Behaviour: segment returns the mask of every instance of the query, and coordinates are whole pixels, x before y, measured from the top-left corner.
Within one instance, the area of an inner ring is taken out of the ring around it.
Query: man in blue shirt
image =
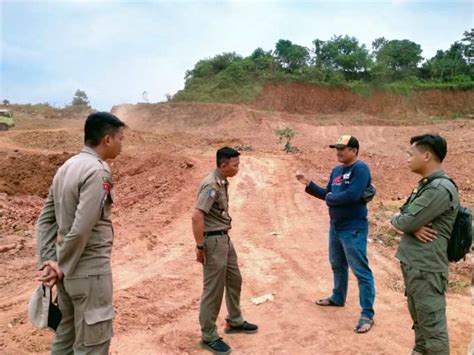
[[[354,331],[360,333],[365,333],[369,331],[374,323],[374,313],[373,306],[375,298],[374,278],[367,257],[367,240],[368,232],[367,207],[362,198],[366,189],[371,185],[371,176],[369,168],[363,161],[358,160],[359,142],[354,136],[344,135],[339,138],[337,142],[329,147],[336,149],[338,162],[343,163],[335,167],[332,171],[326,188],[320,186],[301,174],[297,174],[298,181],[306,185],[306,192],[313,196],[325,201],[329,208],[330,221],[329,244],[329,256],[334,278],[334,287],[331,296],[315,301],[318,306],[334,306],[341,307],[345,304],[348,286],[348,266],[352,269],[358,281],[359,291],[359,301],[362,308],[361,317]]]

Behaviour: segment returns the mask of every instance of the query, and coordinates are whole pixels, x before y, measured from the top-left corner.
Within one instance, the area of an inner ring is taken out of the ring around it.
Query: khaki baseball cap
[[[343,148],[348,147],[355,148],[359,149],[359,144],[358,140],[354,136],[348,135],[343,135],[338,138],[338,139],[335,144],[330,145],[329,147],[332,148]]]

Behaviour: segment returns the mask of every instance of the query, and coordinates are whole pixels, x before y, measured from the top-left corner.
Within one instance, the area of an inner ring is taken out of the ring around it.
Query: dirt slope
[[[320,113],[327,113],[356,112],[379,116],[384,115],[411,117],[415,115],[420,116],[463,114],[474,114],[474,90],[457,91],[443,90],[433,90],[417,91],[410,95],[405,95],[376,91],[365,97],[358,95],[349,89],[338,87],[324,87],[307,84],[287,84],[277,83],[266,85],[256,99],[255,107],[259,109],[272,110],[303,114]]]

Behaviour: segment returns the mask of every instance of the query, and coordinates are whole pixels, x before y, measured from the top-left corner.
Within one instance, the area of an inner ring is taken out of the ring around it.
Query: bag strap
[[[416,199],[424,190],[428,185],[437,179],[443,179],[451,181],[457,190],[458,190],[457,184],[449,177],[445,176],[434,176],[427,178],[427,181],[418,189],[413,198],[414,199]],[[408,197],[403,206],[407,205],[410,201],[411,199],[412,201],[413,191]],[[453,201],[453,197],[450,191],[448,189],[448,192],[450,196],[450,200]]]
[[[352,173],[356,165],[362,161],[358,160],[352,165],[351,171],[350,169],[350,173],[352,176]],[[372,184],[370,179],[369,182],[367,186],[365,187],[367,188],[371,186]]]
[[[431,182],[437,179],[443,179],[451,181],[457,190],[459,190],[458,186],[457,185],[453,179],[449,177],[445,176],[439,176],[429,179],[429,182]]]

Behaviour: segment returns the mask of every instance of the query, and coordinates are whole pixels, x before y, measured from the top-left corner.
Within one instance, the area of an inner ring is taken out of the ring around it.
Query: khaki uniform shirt
[[[37,235],[38,261],[39,265],[48,260],[57,260],[59,266],[66,278],[80,276],[107,274],[111,272],[110,261],[114,234],[111,219],[111,209],[113,201],[113,186],[110,169],[106,162],[100,159],[94,149],[85,146],[81,152],[68,160],[57,171],[44,206],[37,222]]]
[[[430,181],[426,178],[421,180],[405,204],[401,207],[400,214],[394,217],[391,222],[398,229],[404,232],[396,256],[402,262],[414,268],[431,272],[448,272],[447,244],[450,238],[459,207],[459,196],[455,185],[448,179],[440,178]],[[437,231],[437,238],[431,242],[423,243],[416,238],[413,233],[422,227],[432,223],[431,228]],[[433,174],[429,179],[439,176],[447,176],[444,172],[440,171]]]
[[[203,180],[198,189],[196,206],[195,207],[205,213],[204,222],[204,232],[219,231],[231,229],[231,218],[228,212],[228,181],[217,168]]]

